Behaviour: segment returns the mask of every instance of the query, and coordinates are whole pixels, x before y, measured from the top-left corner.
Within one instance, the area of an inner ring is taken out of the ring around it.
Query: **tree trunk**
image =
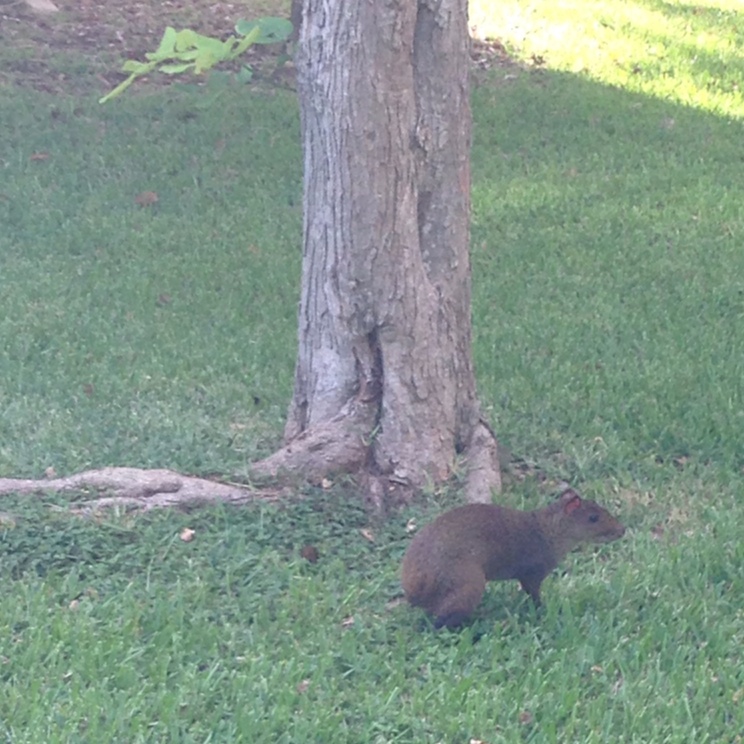
[[[302,17],[303,0],[291,0],[290,20],[293,25],[293,30],[290,39],[291,42],[296,42],[299,37],[299,33]]]
[[[259,473],[299,470],[313,479],[334,471],[364,471],[386,482],[415,488],[450,477],[459,452],[468,457],[470,500],[490,500],[490,491],[500,487],[495,438],[482,420],[476,396],[471,350],[469,235],[471,126],[468,77],[469,47],[466,0],[365,0],[349,3],[326,0],[305,0],[297,57],[304,154],[304,251],[299,319],[299,347],[294,390],[285,431],[286,447],[256,466]]]

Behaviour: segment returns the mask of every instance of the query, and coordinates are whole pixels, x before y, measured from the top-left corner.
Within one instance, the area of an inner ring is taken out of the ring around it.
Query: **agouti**
[[[573,489],[567,489],[550,505],[531,511],[522,511],[491,504],[469,504],[445,512],[415,535],[404,557],[402,565],[402,584],[406,597],[411,604],[423,608],[434,617],[435,627],[457,627],[470,616],[482,598],[487,581],[517,579],[536,605],[540,605],[540,585],[544,579],[574,547],[583,542],[610,542],[623,536],[625,528],[616,518],[592,500],[582,499]]]

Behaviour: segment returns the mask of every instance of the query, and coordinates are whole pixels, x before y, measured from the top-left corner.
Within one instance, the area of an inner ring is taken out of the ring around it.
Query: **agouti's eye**
[[[595,514],[593,514],[589,516],[589,522],[593,523],[597,523],[599,520],[599,515]]]

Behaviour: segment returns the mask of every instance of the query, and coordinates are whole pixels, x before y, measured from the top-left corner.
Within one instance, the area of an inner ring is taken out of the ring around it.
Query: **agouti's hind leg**
[[[469,565],[464,567],[451,577],[450,588],[441,598],[433,609],[433,614],[435,618],[435,628],[445,627],[456,628],[469,618],[479,603],[485,590],[486,580],[483,570],[477,565]]]

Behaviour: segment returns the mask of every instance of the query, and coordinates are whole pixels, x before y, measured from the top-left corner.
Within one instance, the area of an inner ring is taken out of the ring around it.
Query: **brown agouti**
[[[549,505],[533,511],[522,511],[491,504],[469,504],[445,512],[415,535],[404,557],[402,565],[402,585],[408,602],[424,609],[434,617],[436,628],[458,626],[470,616],[482,598],[487,580],[517,579],[536,605],[540,605],[540,585],[544,579],[574,547],[583,542],[610,542],[623,536],[625,528],[618,520],[592,500],[582,499],[573,489],[568,489]]]

